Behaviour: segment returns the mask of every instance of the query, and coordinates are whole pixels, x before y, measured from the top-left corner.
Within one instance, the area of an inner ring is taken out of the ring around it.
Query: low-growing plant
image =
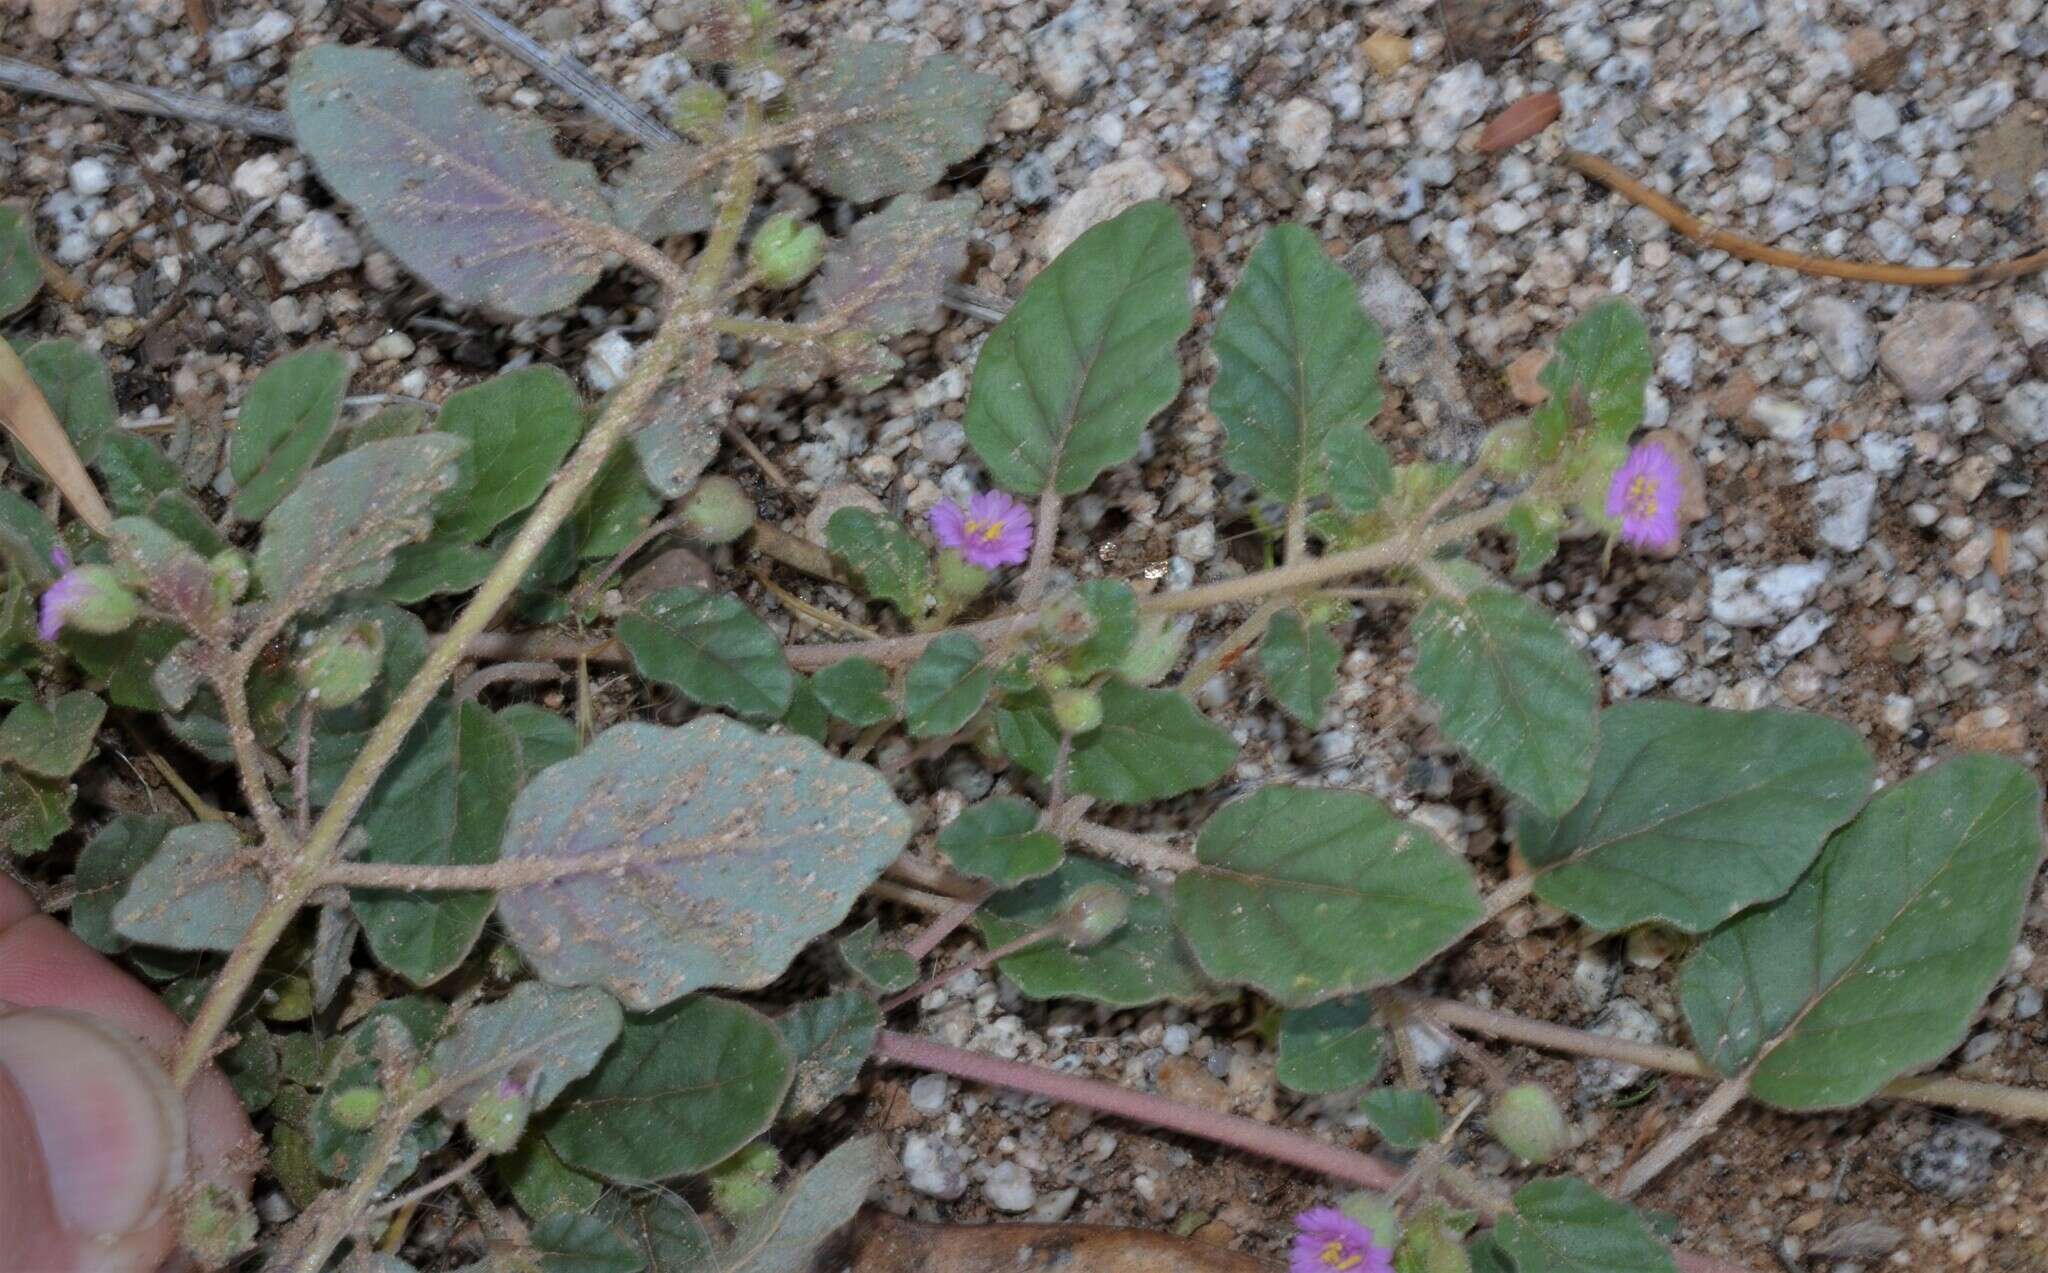
[[[189,1024],[171,1067],[181,1085],[215,1061],[268,1131],[271,1178],[297,1215],[259,1231],[247,1201],[212,1187],[188,1199],[188,1247],[216,1265],[257,1243],[269,1268],[314,1273],[352,1244],[362,1267],[402,1268],[386,1230],[427,1194],[464,1185],[497,1269],[794,1270],[857,1210],[886,1166],[876,1137],[852,1139],[785,1182],[774,1128],[804,1126],[878,1060],[1002,1084],[1225,1142],[1373,1192],[1305,1218],[1298,1259],[1537,1273],[1725,1268],[1668,1247],[1658,1222],[1574,1179],[1533,1177],[1508,1196],[1453,1161],[1454,1119],[1416,1081],[1379,1082],[1391,1035],[1418,1025],[1612,1054],[1720,1082],[1685,1124],[1628,1169],[1616,1192],[1632,1195],[1744,1099],[1815,1111],[1891,1096],[2040,1117],[2042,1094],[1915,1076],[1954,1048],[2009,956],[2042,849],[2039,784],[2010,759],[1961,755],[1875,791],[1878,766],[1854,728],[1809,713],[1639,701],[1608,706],[1574,635],[1472,555],[1485,534],[1507,535],[1518,574],[1542,568],[1572,528],[1650,552],[1677,544],[1687,470],[1641,428],[1652,357],[1644,322],[1624,300],[1601,302],[1560,335],[1541,376],[1544,404],[1491,433],[1474,463],[1396,462],[1375,435],[1381,332],[1308,230],[1279,225],[1258,241],[1213,325],[1211,407],[1268,535],[1267,566],[1172,590],[1058,568],[1067,504],[1139,453],[1146,429],[1180,397],[1194,258],[1173,209],[1145,202],[1089,230],[1034,277],[979,350],[963,427],[992,488],[915,526],[873,508],[841,507],[815,544],[765,522],[731,479],[706,475],[737,392],[882,381],[964,264],[976,201],[924,193],[981,146],[1003,88],[954,61],[887,44],[836,44],[799,75],[755,6],[707,11],[698,54],[724,72],[679,94],[671,121],[687,141],[641,152],[609,181],[557,153],[539,123],[478,105],[464,79],[373,50],[320,46],[295,62],[288,105],[302,150],[387,249],[447,299],[525,318],[564,309],[621,261],[659,289],[659,318],[620,385],[592,408],[554,368],[509,370],[427,408],[403,402],[351,419],[346,357],[319,346],[274,361],[246,392],[226,459],[233,495],[217,509],[151,441],[118,427],[105,369],[77,342],[43,340],[19,360],[111,506],[105,517],[32,445],[79,515],[61,529],[25,498],[0,490],[7,587],[0,661],[0,826],[17,858],[48,855],[76,818],[72,783],[109,717],[151,718],[238,785],[243,807],[220,811],[187,786],[193,821],[121,813],[100,823],[72,866],[71,926],[157,984]],[[965,922],[1022,994],[1124,1007],[1253,996],[1271,1006],[1280,1082],[1300,1094],[1351,1093],[1405,1167],[1276,1128],[886,1030],[887,1014],[922,997],[921,964]],[[1198,692],[1244,655],[1265,699],[1306,728],[1328,710],[1353,616],[1405,616],[1415,696],[1509,804],[1518,870],[1488,890],[1436,832],[1361,791],[1277,783],[1180,810],[1200,822],[1187,836],[1133,831],[1130,810],[1211,790],[1236,766],[1241,741],[1200,709]],[[1657,925],[1690,945],[1677,985],[1694,1050],[1637,1048],[1421,995],[1402,983],[1530,896],[1604,933]],[[625,604],[603,586],[631,558],[666,540],[732,545],[865,598],[857,616],[775,589],[805,621],[875,634],[828,644],[785,640],[736,590],[674,585]],[[688,710],[593,731],[508,691],[491,660],[619,657]],[[1571,1129],[1549,1092],[1502,1082],[1482,1119],[1531,1171],[1566,1151]],[[967,747],[1004,774],[1001,790],[936,827],[908,765]],[[764,156],[789,148],[814,188],[864,211],[839,235],[758,205]],[[770,1016],[744,1002],[835,932],[839,987]],[[28,304],[38,267],[21,223],[0,218],[0,306]],[[937,916],[907,944],[844,922],[865,894]],[[1233,611],[1237,622],[1189,660],[1190,616]],[[358,938],[378,972],[350,984]]]

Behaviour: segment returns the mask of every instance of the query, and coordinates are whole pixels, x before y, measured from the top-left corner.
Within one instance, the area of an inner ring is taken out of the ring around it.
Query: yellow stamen
[[[1335,1270],[1349,1270],[1359,1268],[1364,1262],[1363,1255],[1348,1252],[1347,1244],[1341,1239],[1333,1239],[1325,1246],[1320,1256],[1321,1263]]]
[[[1655,517],[1659,506],[1660,484],[1657,479],[1647,474],[1639,474],[1632,479],[1624,497],[1624,501],[1631,516],[1638,518]]]
[[[1004,529],[1004,523],[999,520],[984,523],[970,518],[965,520],[965,533],[969,538],[977,537],[986,542],[993,543],[1000,537]]]

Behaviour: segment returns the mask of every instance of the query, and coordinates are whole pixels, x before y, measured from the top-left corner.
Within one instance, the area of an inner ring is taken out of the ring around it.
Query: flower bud
[[[768,218],[757,230],[749,248],[749,264],[767,286],[779,288],[793,287],[809,276],[822,261],[825,248],[825,235],[817,226],[802,222],[792,214],[782,213]]]
[[[967,561],[957,548],[945,548],[937,557],[937,589],[942,599],[952,603],[956,608],[977,596],[986,589],[992,577],[990,571]]]
[[[140,601],[120,583],[113,568],[105,565],[82,565],[69,568],[41,595],[38,632],[43,640],[55,640],[61,630],[68,628],[96,635],[108,635],[124,630],[140,616]]]
[[[246,593],[251,577],[250,563],[246,555],[237,549],[228,548],[213,556],[208,563],[211,576],[213,596],[218,606],[223,609],[240,600]]]
[[[1527,476],[1535,466],[1537,459],[1537,442],[1533,430],[1526,419],[1514,419],[1497,426],[1488,433],[1481,446],[1479,462],[1490,475],[1506,479],[1519,479]]]
[[[474,1098],[465,1115],[465,1127],[472,1141],[481,1149],[493,1154],[506,1153],[516,1146],[525,1129],[530,1111],[530,1103],[520,1086],[508,1078],[495,1089]]]
[[[1113,936],[1125,923],[1129,914],[1130,898],[1124,891],[1111,884],[1100,883],[1083,886],[1075,891],[1060,910],[1055,922],[1059,936],[1071,948],[1086,948],[1097,945]]]
[[[780,1169],[780,1161],[773,1148],[763,1142],[756,1142],[737,1152],[711,1171],[710,1180],[715,1208],[728,1220],[739,1222],[758,1212],[775,1198],[773,1181]]]
[[[680,514],[684,531],[691,539],[708,544],[723,544],[737,539],[754,525],[757,516],[754,502],[734,480],[726,476],[714,475],[703,478],[682,504]]]
[[[1551,1092],[1537,1083],[1523,1083],[1509,1088],[1497,1097],[1488,1119],[1488,1130],[1495,1140],[1525,1164],[1546,1163],[1568,1147],[1570,1137],[1564,1116]]]
[[[709,141],[717,135],[726,115],[727,101],[723,93],[712,83],[697,81],[686,86],[675,94],[670,103],[670,124],[679,132],[699,142]]]
[[[377,680],[385,648],[382,625],[373,620],[354,620],[333,624],[310,635],[292,668],[300,686],[324,708],[339,708],[355,701]]]
[[[1140,686],[1150,686],[1163,679],[1178,662],[1186,646],[1188,627],[1182,622],[1160,615],[1140,615],[1135,638],[1115,669],[1123,679]]]
[[[1081,644],[1095,635],[1099,623],[1079,594],[1068,592],[1052,598],[1041,608],[1038,621],[1039,635],[1056,647],[1069,648]]]
[[[362,1085],[339,1090],[329,1098],[327,1110],[328,1118],[335,1124],[347,1130],[364,1131],[374,1126],[382,1110],[383,1094],[379,1087],[372,1085]]]
[[[1052,711],[1055,721],[1064,735],[1077,736],[1099,728],[1103,719],[1103,710],[1100,698],[1094,690],[1083,687],[1059,689],[1051,695]]]
[[[180,1230],[179,1246],[199,1266],[211,1269],[227,1265],[253,1246],[258,1232],[258,1219],[248,1198],[215,1183],[199,1186],[187,1203]]]
[[[1418,1225],[1410,1234],[1397,1259],[1397,1267],[1415,1273],[1471,1273],[1471,1261],[1460,1239],[1437,1223]]]
[[[1370,1230],[1375,1244],[1390,1248],[1398,1245],[1403,1230],[1395,1205],[1380,1194],[1364,1191],[1351,1193],[1338,1201],[1338,1208],[1345,1216]]]

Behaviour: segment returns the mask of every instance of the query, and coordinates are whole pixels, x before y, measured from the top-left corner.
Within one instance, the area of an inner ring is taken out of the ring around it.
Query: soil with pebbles
[[[1561,144],[1609,156],[1720,226],[1811,252],[1924,265],[2006,258],[2048,239],[2048,15],[2040,0],[1671,0],[1132,3],[1128,0],[826,0],[785,17],[800,53],[829,33],[951,50],[1015,86],[992,145],[948,182],[983,198],[967,285],[1013,297],[1056,245],[1137,198],[1170,197],[1194,237],[1204,330],[1261,230],[1285,219],[1309,224],[1365,283],[1368,304],[1393,330],[1382,431],[1404,457],[1465,455],[1486,426],[1521,409],[1508,369],[1601,295],[1622,293],[1643,308],[1660,350],[1649,421],[1689,441],[1706,478],[1708,510],[1671,561],[1645,561],[1573,543],[1533,586],[1584,640],[1614,699],[1656,694],[1727,706],[1793,705],[1853,720],[1893,781],[1962,748],[1998,749],[2038,766],[2047,729],[2048,289],[2040,278],[1940,294],[1816,279],[1704,252],[1552,162]],[[126,425],[156,434],[201,485],[219,469],[224,415],[266,360],[303,341],[334,340],[359,361],[353,392],[438,398],[511,362],[544,359],[604,388],[654,321],[646,287],[614,274],[570,313],[511,326],[442,306],[390,259],[285,144],[13,94],[0,101],[0,197],[34,211],[38,237],[83,289],[75,306],[47,294],[9,334],[80,336],[108,356]],[[1746,1107],[1645,1196],[1678,1215],[1687,1243],[1763,1270],[2048,1269],[2048,1145],[2039,1129],[1882,1105],[1802,1118]],[[1313,1182],[1206,1146],[928,1077],[882,1072],[838,1116],[888,1130],[903,1167],[883,1201],[926,1218],[1061,1217],[1165,1227],[1255,1252],[1279,1249],[1290,1215],[1325,1196]],[[324,39],[380,43],[473,74],[487,97],[555,120],[569,149],[610,169],[627,154],[617,137],[468,34],[436,0],[215,6],[211,32],[196,33],[181,0],[10,0],[0,6],[0,45],[70,72],[199,91],[275,109],[291,53]],[[1508,857],[1498,799],[1434,737],[1407,688],[1401,616],[1369,608],[1354,625],[1339,698],[1316,731],[1288,724],[1239,671],[1204,697],[1247,745],[1227,789],[1136,815],[1133,827],[1173,831],[1246,786],[1275,779],[1367,789],[1446,832],[1494,879]],[[884,392],[751,398],[739,418],[789,485],[730,455],[725,463],[793,530],[827,488],[850,482],[911,517],[979,482],[958,423],[984,319],[949,310],[903,344],[907,372]],[[1354,1108],[1280,1091],[1249,1004],[1123,1013],[1028,1003],[982,977],[928,998],[919,1027],[962,1043],[1370,1143]],[[1181,588],[1255,565],[1249,492],[1221,468],[1221,429],[1204,405],[1211,364],[1189,341],[1186,391],[1134,462],[1076,501],[1060,560],[1071,573]],[[1428,974],[1434,989],[1555,1021],[1682,1037],[1669,951],[1591,936],[1525,906]],[[688,6],[651,0],[496,6],[653,108],[697,72],[677,47]],[[1602,1181],[1684,1114],[1704,1088],[1488,1045],[1496,1062],[1570,1099],[1583,1142],[1562,1166]],[[2047,1084],[2048,910],[2037,902],[2007,974],[1946,1071],[1997,1082]],[[1563,95],[1561,122],[1514,153],[1482,156],[1472,143],[1490,112],[1544,88]],[[941,818],[1008,781],[959,754],[914,766],[906,780]],[[1479,1072],[1423,1039],[1418,1062],[1453,1100],[1478,1086]],[[768,187],[774,205],[849,222],[782,172]],[[613,713],[664,713],[615,681],[598,687]],[[1474,1127],[1458,1144],[1483,1171],[1509,1170]],[[175,233],[153,186],[179,199],[186,230]]]

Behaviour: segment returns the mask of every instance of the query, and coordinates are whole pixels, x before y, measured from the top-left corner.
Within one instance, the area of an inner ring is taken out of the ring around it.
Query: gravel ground
[[[1264,226],[1305,222],[1353,269],[1391,336],[1384,432],[1405,455],[1460,455],[1528,389],[1542,346],[1597,297],[1627,294],[1648,317],[1660,354],[1650,420],[1690,442],[1707,481],[1707,509],[1672,560],[1647,562],[1574,544],[1536,586],[1584,639],[1614,699],[1653,694],[1734,707],[1787,703],[1851,718],[1871,739],[1891,780],[1958,749],[1997,749],[2038,765],[2048,725],[2048,285],[2039,279],[1941,293],[1819,280],[1702,251],[1551,161],[1561,144],[1608,156],[1720,226],[1807,252],[1924,265],[2002,260],[2048,239],[2048,16],[2040,0],[1670,0],[1100,3],[977,0],[826,0],[787,18],[800,40],[828,32],[954,50],[1016,86],[991,149],[953,177],[984,200],[967,284],[1013,297],[1050,251],[1133,200],[1170,196],[1195,237],[1203,329]],[[228,409],[264,361],[300,341],[334,340],[361,358],[354,390],[438,398],[502,365],[546,359],[605,387],[653,318],[636,283],[613,277],[571,314],[510,326],[444,308],[375,247],[284,144],[22,97],[0,100],[0,193],[36,213],[38,236],[87,291],[75,308],[45,297],[28,325],[105,346],[128,425],[157,432],[192,474],[212,479]],[[2048,1144],[2039,1130],[1881,1107],[1798,1120],[1747,1109],[1646,1197],[1684,1218],[1688,1242],[1765,1270],[2048,1270]],[[890,1129],[905,1168],[886,1201],[928,1219],[1015,1215],[1137,1222],[1263,1252],[1316,1193],[1295,1175],[943,1080],[889,1074],[846,1114]],[[571,148],[609,167],[626,153],[616,138],[472,38],[433,0],[217,7],[208,36],[186,25],[183,0],[0,0],[0,46],[66,69],[278,106],[289,55],[320,40],[376,41],[475,74],[484,93],[557,120]],[[792,486],[731,464],[794,529],[828,489],[849,483],[914,516],[979,481],[958,422],[983,320],[950,312],[904,344],[908,373],[889,391],[748,400],[742,419]],[[1366,788],[1459,838],[1483,873],[1505,870],[1499,809],[1412,711],[1397,615],[1369,613],[1358,622],[1339,697],[1316,732],[1292,726],[1245,682],[1215,685],[1209,701],[1247,743],[1235,784],[1281,779]],[[1275,1090],[1270,1055],[1239,1008],[1114,1014],[1025,1004],[984,978],[963,978],[926,1002],[924,1027],[954,1041],[1363,1140],[1350,1110]],[[1171,589],[1243,571],[1250,556],[1246,489],[1220,470],[1221,428],[1204,406],[1210,362],[1189,343],[1190,386],[1140,458],[1077,502],[1063,564]],[[1440,990],[1570,1024],[1674,1037],[1681,1033],[1668,964],[1651,942],[1600,943],[1526,906],[1442,968]],[[653,106],[693,74],[673,47],[686,7],[644,0],[508,3],[494,7]],[[1701,1088],[1494,1048],[1509,1066],[1575,1097],[1583,1143],[1569,1166],[1599,1179],[1685,1112]],[[1969,1078],[2047,1084],[2048,909],[2037,904],[2005,978],[1950,1069]],[[1542,88],[1563,94],[1561,124],[1505,157],[1476,153],[1477,126],[1500,106]],[[942,818],[1002,781],[963,757],[918,767]],[[1470,1089],[1477,1072],[1427,1045],[1421,1058],[1446,1094]],[[1165,829],[1193,820],[1228,792],[1150,814]],[[185,205],[186,232],[172,233],[156,191]],[[810,211],[816,196],[784,183],[775,203]],[[1507,1169],[1475,1136],[1467,1146],[1483,1168]]]

